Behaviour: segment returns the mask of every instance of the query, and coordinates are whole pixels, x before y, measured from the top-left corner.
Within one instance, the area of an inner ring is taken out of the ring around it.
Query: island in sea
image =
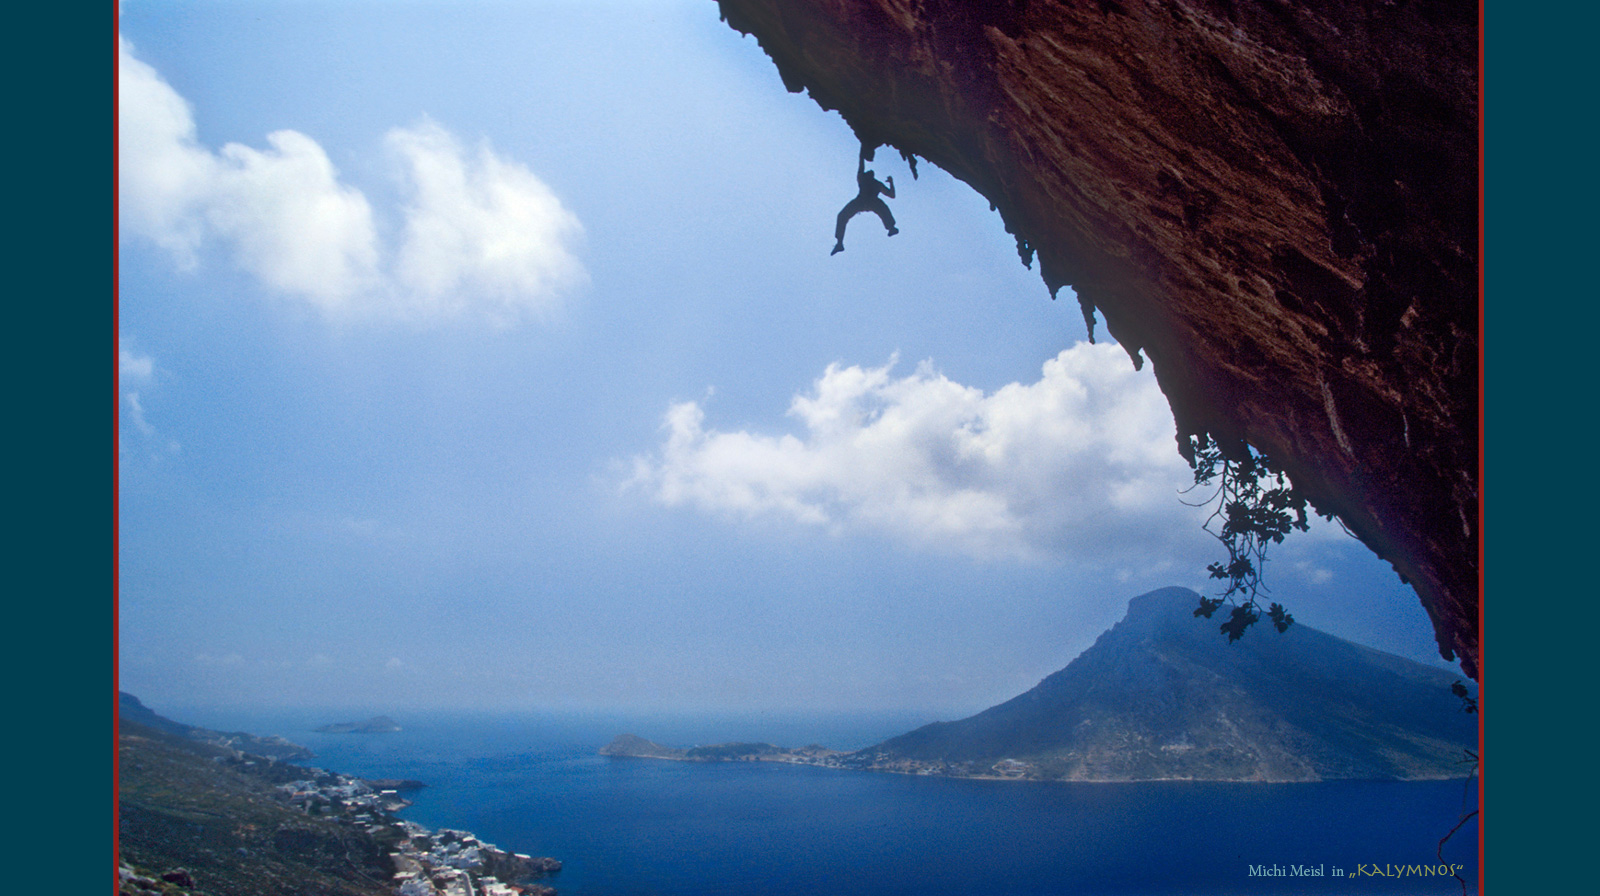
[[[364,779],[289,762],[313,757],[311,751],[280,738],[217,732],[165,719],[125,692],[119,696],[118,765],[119,893],[125,896],[180,893],[312,893],[341,896],[554,896],[554,889],[539,882],[562,868],[559,860],[508,852],[465,831],[428,829],[393,814],[411,804],[399,794],[424,785],[407,779]],[[277,756],[255,752],[260,746]]]
[[[765,761],[825,765],[838,758],[852,755],[844,751],[834,750],[815,744],[799,748],[786,748],[767,743],[750,743],[738,742],[687,748],[676,748],[660,745],[631,734],[624,734],[616,737],[599,751],[602,756],[663,759],[691,761]]]
[[[621,735],[599,751],[606,756],[691,761],[758,761],[957,777],[1104,782],[1172,780],[1286,782],[1346,779],[1409,780],[1460,778],[1470,775],[1477,744],[1476,716],[1466,714],[1452,673],[1356,644],[1297,623],[1282,633],[1263,631],[1230,643],[1207,619],[1195,618],[1200,595],[1185,588],[1167,588],[1133,598],[1124,617],[1071,663],[1018,697],[960,721],[934,723],[861,750],[842,752],[815,746],[792,749],[765,743],[736,743],[680,748],[659,745],[634,735]]]
[[[333,733],[337,734],[354,733],[363,734],[386,733],[394,733],[402,730],[398,723],[389,717],[380,715],[360,722],[346,722],[326,724],[315,729],[317,733]]]

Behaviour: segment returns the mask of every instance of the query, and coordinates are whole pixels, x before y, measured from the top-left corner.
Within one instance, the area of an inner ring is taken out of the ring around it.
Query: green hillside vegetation
[[[277,785],[308,777],[309,770],[198,741],[122,719],[118,746],[120,854],[125,865],[152,884],[123,881],[123,894],[192,892],[223,896],[258,894],[294,894],[301,896],[391,896],[393,872],[388,856],[397,838],[382,839],[360,828],[331,808],[316,816],[295,809],[276,796]],[[160,880],[164,873],[183,882],[185,872],[190,885]]]

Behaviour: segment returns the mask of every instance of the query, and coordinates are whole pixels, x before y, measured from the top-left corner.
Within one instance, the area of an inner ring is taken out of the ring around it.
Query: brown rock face
[[[988,197],[1053,291],[1070,284],[1092,325],[1096,311],[1137,364],[1148,358],[1177,420],[1181,451],[1205,434],[1236,455],[1247,444],[1284,463],[1297,489],[1344,524],[1414,585],[1435,626],[1441,653],[1477,677],[1479,580],[1478,37],[1476,6],[1444,0],[1294,3],[1283,0],[719,0],[726,22],[759,40],[792,91],[806,90],[824,109],[837,109],[867,145],[885,144],[935,163]]]

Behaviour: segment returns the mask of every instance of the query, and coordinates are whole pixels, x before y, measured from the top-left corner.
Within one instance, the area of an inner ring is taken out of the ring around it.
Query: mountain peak
[[[1112,628],[1181,628],[1184,633],[1201,630],[1208,627],[1195,625],[1194,609],[1199,606],[1201,596],[1191,589],[1180,587],[1167,587],[1141,594],[1130,600],[1123,618]]]
[[[1162,588],[1131,599],[1126,615],[1080,656],[1024,694],[962,721],[930,725],[866,750],[880,764],[910,763],[924,767],[998,768],[1032,777],[1084,780],[1142,780],[1165,779],[1297,781],[1336,778],[1441,778],[1462,776],[1461,751],[1476,742],[1475,724],[1451,693],[1453,674],[1367,648],[1300,624],[1283,633],[1264,631],[1230,643],[1212,621],[1193,616],[1200,595],[1186,588]]]
[[[1200,594],[1186,587],[1171,586],[1154,590],[1134,597],[1129,602],[1125,619],[1161,613],[1174,608],[1185,606],[1192,608],[1198,605]]]

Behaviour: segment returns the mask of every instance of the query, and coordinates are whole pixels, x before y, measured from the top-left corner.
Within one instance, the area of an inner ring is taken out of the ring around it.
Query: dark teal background
[[[1490,894],[1578,892],[1594,885],[1588,866],[1594,831],[1594,641],[1597,588],[1589,563],[1596,551],[1593,501],[1596,434],[1595,305],[1600,295],[1590,268],[1596,252],[1594,11],[1589,6],[1531,14],[1528,6],[1489,4],[1485,25],[1485,414],[1484,485],[1486,572],[1483,703],[1487,734],[1484,764],[1485,892]]]
[[[7,506],[13,520],[2,538],[7,565],[5,679],[8,800],[20,837],[10,847],[31,880],[13,885],[79,893],[107,893],[113,870],[114,668],[114,516],[116,337],[113,296],[115,2],[22,5],[7,11],[5,166],[6,247],[4,420]]]

